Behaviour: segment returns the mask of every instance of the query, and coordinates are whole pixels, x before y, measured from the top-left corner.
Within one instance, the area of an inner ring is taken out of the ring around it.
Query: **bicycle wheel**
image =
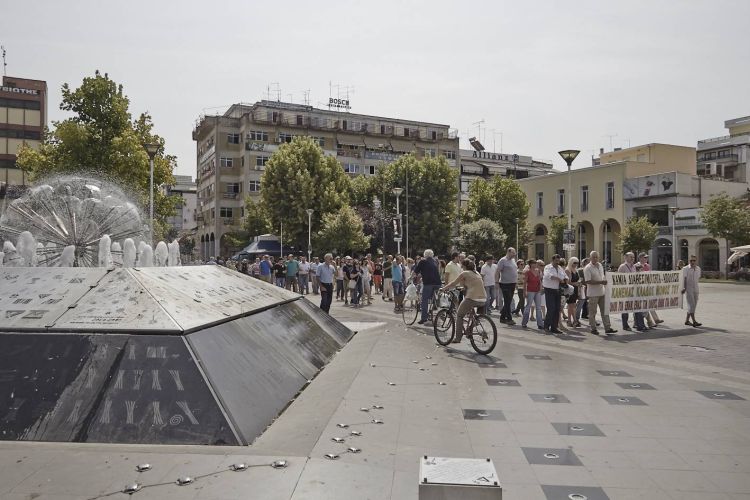
[[[436,315],[433,324],[434,333],[437,343],[443,346],[448,345],[453,339],[455,333],[454,326],[455,322],[454,317],[448,308],[441,308]]]
[[[482,354],[488,354],[492,352],[496,345],[497,341],[497,330],[493,320],[487,315],[482,314],[476,316],[473,331],[470,340],[472,346],[477,353]]]
[[[418,300],[413,301],[409,300],[404,300],[402,304],[402,314],[403,322],[407,325],[413,325],[416,321],[420,311],[418,304],[421,302]]]

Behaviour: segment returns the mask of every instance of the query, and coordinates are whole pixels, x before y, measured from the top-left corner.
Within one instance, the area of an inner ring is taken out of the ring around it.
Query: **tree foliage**
[[[501,226],[497,223],[487,218],[483,218],[471,223],[465,224],[461,226],[459,244],[460,250],[468,254],[472,254],[483,259],[488,255],[492,255],[496,257],[504,253],[504,245],[506,237]]]
[[[150,114],[144,113],[133,120],[129,111],[129,99],[123,92],[123,86],[97,71],[94,77],[85,77],[80,87],[72,90],[66,82],[62,87],[62,101],[59,109],[72,113],[71,118],[53,123],[52,130],[44,133],[38,151],[26,146],[20,150],[17,162],[20,168],[28,172],[30,180],[34,181],[56,174],[91,174],[114,182],[133,193],[139,203],[147,210],[150,172],[149,159],[143,145],[148,143],[160,145],[154,160],[154,206],[155,218],[162,221],[172,214],[181,198],[165,196],[158,188],[161,184],[169,184],[173,182],[172,172],[176,164],[176,158],[165,153],[165,140],[154,133]]]
[[[632,251],[637,254],[640,252],[647,252],[651,249],[658,234],[658,229],[657,225],[650,222],[647,216],[630,217],[626,222],[620,234],[620,240],[617,246],[618,251],[624,253]]]
[[[401,157],[396,161],[381,168],[376,176],[370,177],[369,184],[368,198],[375,196],[381,197],[384,192],[385,204],[380,208],[384,213],[396,214],[396,197],[392,194],[394,186],[405,189],[400,198],[400,210],[404,217],[403,232],[407,230],[407,213],[409,214],[408,223],[409,246],[411,254],[415,254],[426,248],[431,248],[437,253],[444,253],[448,248],[457,213],[456,209],[458,173],[456,169],[451,168],[444,157],[430,157],[419,160],[410,153]],[[393,239],[390,230],[386,234],[386,239]],[[406,194],[407,178],[409,191],[408,200]],[[401,249],[405,251],[405,241]]]
[[[717,238],[723,238],[737,245],[742,245],[750,243],[750,207],[745,200],[732,198],[725,193],[711,197],[701,210],[701,219],[710,234]]]
[[[285,241],[300,247],[305,246],[307,241],[308,223],[307,209],[313,209],[312,232],[318,232],[322,226],[321,222],[327,215],[337,213],[348,203],[351,186],[349,177],[345,174],[341,165],[335,158],[324,155],[320,146],[309,137],[295,137],[291,143],[284,144],[269,158],[261,180],[263,187],[261,192],[262,200],[268,211],[272,227],[277,228],[283,221]]]
[[[323,217],[321,230],[316,234],[314,245],[318,253],[323,253],[334,250],[338,255],[360,253],[368,249],[370,244],[370,237],[365,235],[363,231],[363,222],[354,209],[349,206],[345,206],[335,213],[328,213]]]
[[[499,223],[507,236],[507,244],[516,248],[521,246],[516,239],[516,224],[515,219],[519,218],[519,229],[525,226],[530,204],[524,192],[515,180],[494,175],[491,180],[477,179],[469,185],[469,197],[464,215],[466,222],[477,221],[481,219],[488,219]]]
[[[547,237],[547,241],[553,248],[555,253],[562,254],[562,246],[564,234],[564,230],[567,229],[567,219],[565,215],[551,216],[550,223],[550,229]]]
[[[245,200],[245,218],[243,222],[243,229],[251,239],[259,235],[266,234],[272,232],[272,227],[268,210],[262,199],[256,200],[248,196]]]

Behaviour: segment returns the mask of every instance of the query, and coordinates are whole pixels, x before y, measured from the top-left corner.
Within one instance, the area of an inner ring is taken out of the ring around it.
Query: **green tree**
[[[516,224],[515,219],[519,218],[519,229],[525,226],[530,204],[524,192],[515,180],[498,176],[494,176],[491,180],[477,179],[469,185],[469,197],[464,216],[466,222],[476,221],[480,219],[487,219],[497,222],[502,226],[504,233],[508,235],[507,245],[517,248],[523,245],[523,238],[520,243],[516,240]]]
[[[616,247],[619,252],[624,253],[631,251],[637,254],[640,252],[647,252],[651,249],[658,234],[658,226],[650,222],[647,216],[635,217],[628,218],[620,234],[620,240]]]
[[[260,235],[271,233],[272,227],[267,209],[262,199],[255,201],[249,195],[245,200],[245,218],[243,222],[243,228],[250,238]]]
[[[133,121],[129,109],[129,99],[123,92],[123,86],[97,71],[94,77],[84,77],[82,85],[73,91],[66,82],[62,87],[62,101],[59,109],[72,113],[72,117],[62,121],[53,122],[52,129],[44,133],[38,151],[26,146],[19,151],[17,163],[29,176],[30,180],[35,181],[54,174],[88,174],[112,181],[132,192],[142,207],[148,208],[150,167],[144,144],[159,144],[158,152],[154,159],[154,210],[157,223],[172,215],[181,198],[165,196],[158,188],[161,184],[169,184],[173,182],[172,172],[176,165],[176,158],[165,153],[165,140],[154,133],[151,116],[145,112]]]
[[[191,236],[186,236],[179,239],[179,246],[181,255],[187,255],[192,256],[193,252],[195,248],[195,239]]]
[[[392,194],[394,186],[405,189],[400,198],[400,208],[404,221],[403,232],[407,229],[406,213],[409,214],[408,224],[409,248],[411,253],[415,254],[424,249],[431,248],[438,254],[445,252],[450,245],[452,230],[457,217],[458,171],[450,167],[443,156],[435,158],[430,157],[419,160],[410,153],[401,157],[396,161],[383,167],[371,180],[371,193],[380,194],[385,193],[385,205],[381,208],[385,213],[396,214],[396,197]],[[393,235],[389,228],[386,234],[386,240],[391,240]],[[409,198],[405,197],[408,178]],[[405,252],[405,241],[401,247]]]
[[[346,205],[335,213],[328,213],[323,217],[322,226],[315,238],[314,247],[319,249],[319,254],[334,250],[339,255],[363,252],[369,248],[371,238],[363,233],[363,222],[354,209]]]
[[[308,221],[306,209],[313,209],[312,228],[313,233],[321,229],[321,220],[328,214],[335,213],[348,203],[351,186],[349,177],[345,174],[341,165],[335,158],[324,155],[320,146],[309,137],[295,137],[291,143],[284,144],[269,158],[261,180],[263,187],[261,192],[262,200],[268,211],[273,228],[278,228],[283,221],[284,241],[301,248],[307,244]]]
[[[552,245],[555,253],[563,255],[562,244],[563,244],[564,230],[567,229],[567,219],[565,215],[551,216],[550,223],[550,229],[547,238],[547,242]]]
[[[480,259],[484,259],[488,255],[492,255],[496,258],[505,253],[503,249],[506,237],[501,226],[497,223],[489,219],[484,218],[461,226],[459,245],[461,250],[467,254],[472,254]]]
[[[729,242],[738,245],[750,244],[750,208],[746,200],[733,198],[723,193],[711,197],[701,210],[701,219],[710,234],[717,238],[725,238]]]

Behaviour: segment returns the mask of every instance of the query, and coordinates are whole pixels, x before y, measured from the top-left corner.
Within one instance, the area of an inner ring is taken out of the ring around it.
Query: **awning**
[[[731,264],[737,260],[745,256],[746,255],[750,254],[750,245],[743,246],[731,248],[731,251],[734,253],[727,259],[727,264]]]

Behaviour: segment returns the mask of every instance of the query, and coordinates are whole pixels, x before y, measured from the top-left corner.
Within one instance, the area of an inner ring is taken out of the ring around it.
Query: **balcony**
[[[718,157],[707,157],[705,156],[696,160],[699,165],[705,163],[709,162],[714,163],[718,163],[723,165],[727,165],[736,164],[739,159],[737,154],[731,154]]]
[[[235,199],[237,198],[239,193],[233,192],[224,192],[226,193],[222,193],[222,198],[229,199]]]

